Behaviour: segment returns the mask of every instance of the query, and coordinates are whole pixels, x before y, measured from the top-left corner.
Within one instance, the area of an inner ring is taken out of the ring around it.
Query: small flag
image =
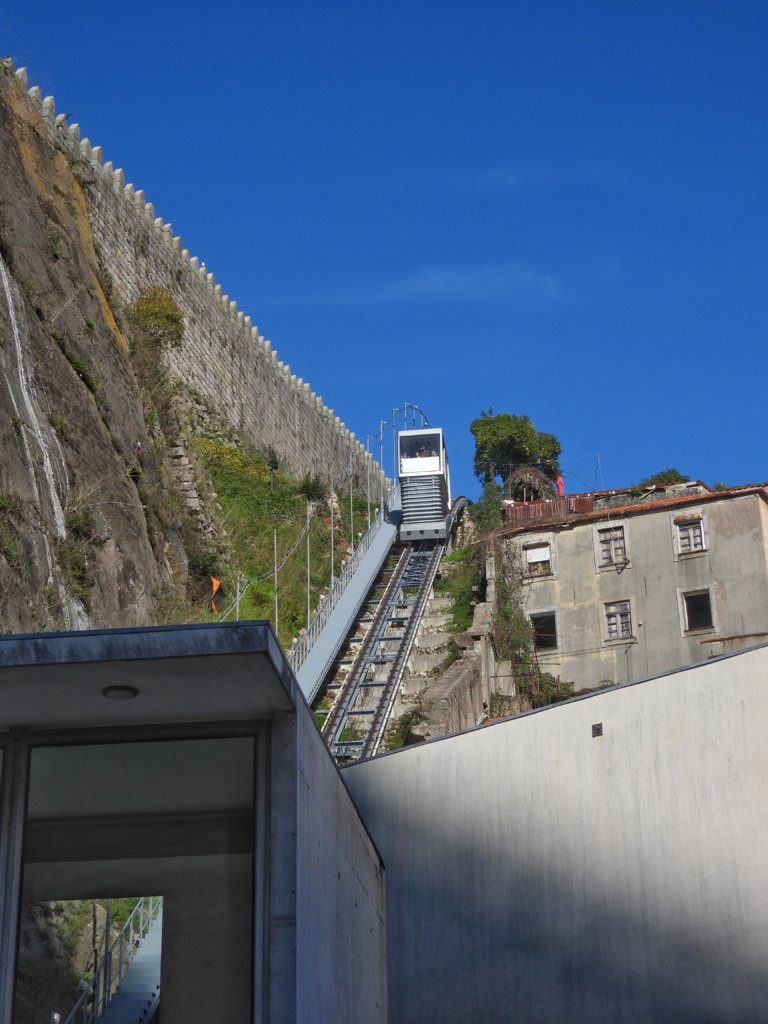
[[[223,600],[224,595],[224,591],[220,580],[210,576],[212,588],[212,593],[210,603],[210,608],[212,612],[217,613],[220,611],[220,606]]]

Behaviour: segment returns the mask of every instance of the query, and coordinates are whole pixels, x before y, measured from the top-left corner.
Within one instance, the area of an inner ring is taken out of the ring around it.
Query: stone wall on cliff
[[[64,114],[56,115],[53,97],[43,97],[38,87],[28,88],[25,68],[14,74],[31,107],[39,116],[52,143],[66,154],[84,188],[94,239],[104,271],[109,275],[119,300],[130,306],[144,288],[160,287],[171,292],[185,317],[184,344],[170,356],[170,370],[183,384],[204,396],[229,422],[263,452],[275,454],[284,469],[297,477],[309,473],[339,480],[353,473],[358,486],[364,486],[369,472],[374,494],[388,485],[370,455],[331,408],[277,356],[277,352],[223,290],[196,256],[192,258],[170,226],[162,221],[142,191],[124,182],[123,172],[104,160],[102,150],[81,136],[78,124],[68,125]]]

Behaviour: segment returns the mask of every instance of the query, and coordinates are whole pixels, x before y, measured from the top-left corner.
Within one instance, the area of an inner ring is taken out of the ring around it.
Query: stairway
[[[160,983],[162,928],[162,908],[150,927],[144,940],[136,953],[102,1019],[103,1024],[149,1024],[158,1006]]]

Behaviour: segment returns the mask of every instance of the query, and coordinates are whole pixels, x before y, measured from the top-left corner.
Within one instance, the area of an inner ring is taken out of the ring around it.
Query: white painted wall
[[[381,852],[387,872],[390,1021],[405,1024],[424,1021],[547,1024],[554,1022],[755,1022],[768,1019],[768,836],[765,797],[768,781],[768,648],[762,648],[673,674],[617,688],[471,732],[407,749],[344,769],[343,776]],[[603,737],[591,737],[594,723],[602,723]]]

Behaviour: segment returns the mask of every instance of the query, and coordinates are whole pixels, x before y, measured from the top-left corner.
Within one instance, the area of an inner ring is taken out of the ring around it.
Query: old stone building
[[[524,581],[524,604],[534,628],[534,646],[539,667],[573,684],[576,690],[647,677],[753,646],[768,637],[768,487],[761,485],[714,492],[701,483],[693,483],[639,492],[606,492],[507,507],[502,550],[518,567]]]

